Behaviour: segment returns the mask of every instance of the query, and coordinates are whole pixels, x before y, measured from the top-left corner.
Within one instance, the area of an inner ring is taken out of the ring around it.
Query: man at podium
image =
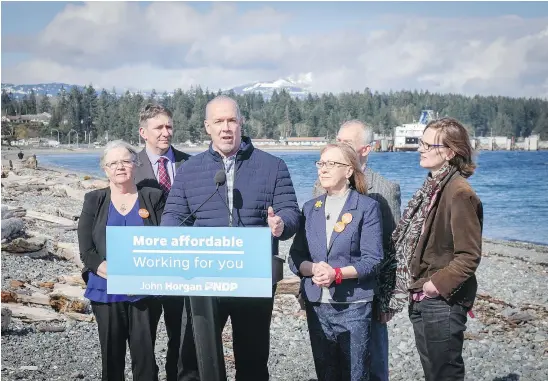
[[[244,227],[270,227],[272,232],[272,255],[278,255],[278,242],[292,237],[298,229],[300,212],[290,174],[284,161],[254,147],[249,137],[242,136],[243,118],[237,104],[232,98],[220,95],[207,104],[204,125],[211,138],[211,143],[207,151],[192,157],[181,165],[170,192],[162,218],[161,226]],[[253,380],[260,381],[269,379],[268,362],[270,342],[270,326],[273,304],[273,296],[269,298],[245,298],[231,297],[217,298],[217,320],[221,331],[230,315],[233,332],[233,345],[237,381]]]

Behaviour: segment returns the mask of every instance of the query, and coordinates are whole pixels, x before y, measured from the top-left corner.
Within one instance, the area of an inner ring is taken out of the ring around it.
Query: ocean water
[[[484,237],[548,244],[548,151],[529,152],[507,151],[481,151],[477,157],[478,167],[475,173],[469,180],[484,205]],[[400,183],[402,194],[402,212],[414,192],[422,185],[427,172],[419,166],[419,158],[417,152],[398,152],[396,153],[371,153],[368,165],[389,179]],[[319,151],[275,151],[274,154],[286,162],[290,171],[300,206],[312,197],[312,188],[317,176],[317,172],[314,163],[319,157]],[[38,156],[39,163],[104,177],[104,173],[99,167],[99,153],[87,154],[46,154]]]

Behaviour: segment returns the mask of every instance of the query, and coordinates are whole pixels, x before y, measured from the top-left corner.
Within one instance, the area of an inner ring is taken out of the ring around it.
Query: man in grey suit
[[[391,299],[396,279],[396,263],[395,253],[391,244],[391,235],[400,219],[401,195],[399,184],[390,181],[367,167],[367,161],[374,135],[371,128],[359,120],[352,120],[342,124],[337,135],[337,141],[347,143],[353,147],[359,155],[363,170],[365,174],[368,187],[368,196],[379,202],[383,221],[383,238],[384,258],[379,268],[377,277],[378,281],[379,293],[375,296],[371,329],[370,352],[371,356],[370,381],[388,381],[388,339],[387,322],[393,317],[394,313],[401,311],[401,307],[394,305]],[[317,180],[314,186],[313,197],[326,193]]]
[[[145,147],[138,155],[141,165],[135,168],[135,181],[137,185],[158,188],[164,191],[167,198],[179,166],[191,156],[174,148],[171,144],[173,133],[173,120],[171,111],[159,104],[147,104],[140,110],[139,121],[139,133],[145,141]],[[157,298],[160,302],[151,319],[153,339],[155,343],[157,328],[163,308],[168,341],[166,361],[166,375],[167,381],[186,380],[198,379],[198,372],[195,348],[192,330],[190,307],[188,298],[176,296],[162,296]],[[158,374],[158,366],[155,370]]]

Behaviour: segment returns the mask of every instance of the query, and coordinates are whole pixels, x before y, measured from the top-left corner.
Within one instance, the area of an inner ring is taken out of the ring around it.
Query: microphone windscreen
[[[226,174],[224,170],[218,170],[214,177],[215,184],[222,185],[226,182]]]

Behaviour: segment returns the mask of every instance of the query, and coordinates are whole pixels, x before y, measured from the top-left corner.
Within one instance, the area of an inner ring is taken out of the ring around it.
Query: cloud
[[[166,90],[198,84],[213,89],[225,88],[260,80],[271,80],[283,77],[308,78],[312,92],[362,90],[367,87],[377,90],[421,89],[430,91],[546,97],[548,90],[548,18],[522,18],[517,16],[452,18],[411,17],[391,14],[376,18],[374,25],[383,25],[373,31],[349,27],[328,33],[290,33],[295,16],[267,6],[242,12],[234,3],[214,3],[205,11],[185,3],[157,2],[146,6],[132,2],[93,2],[80,5],[67,5],[38,36],[7,36],[2,38],[2,53],[19,52],[30,54],[30,59],[16,64],[2,67],[4,81],[18,83],[59,81],[83,84],[92,82],[96,86]]]

